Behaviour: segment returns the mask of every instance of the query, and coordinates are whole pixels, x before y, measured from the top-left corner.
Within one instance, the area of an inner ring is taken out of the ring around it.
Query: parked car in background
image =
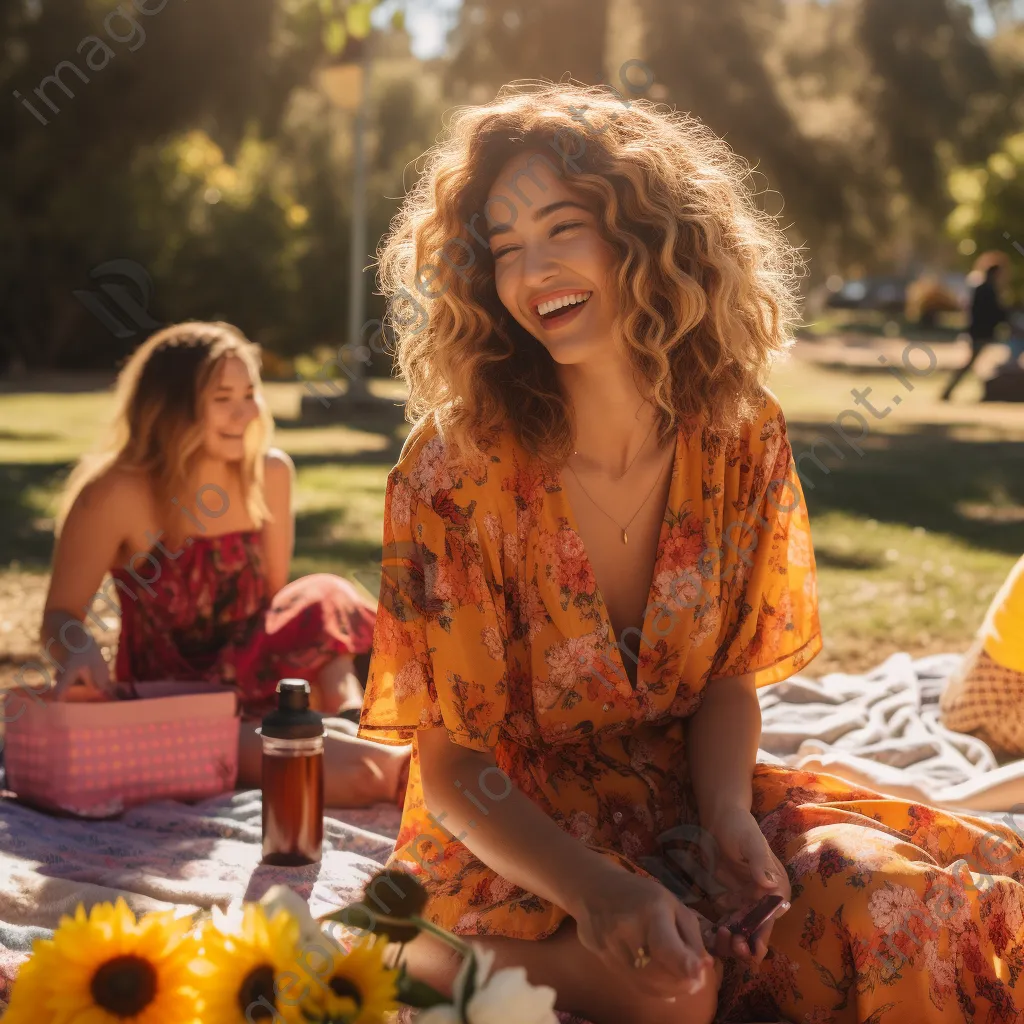
[[[845,309],[876,310],[890,312],[901,312],[905,309],[908,278],[896,276],[873,276],[845,281],[837,290],[831,292],[826,305],[831,308]]]

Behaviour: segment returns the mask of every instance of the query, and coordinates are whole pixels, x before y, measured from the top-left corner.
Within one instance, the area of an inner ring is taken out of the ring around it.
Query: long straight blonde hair
[[[167,326],[151,336],[131,355],[118,377],[116,388],[116,411],[108,435],[98,450],[81,457],[70,475],[64,490],[56,525],[58,533],[77,497],[87,485],[114,467],[144,473],[160,509],[170,511],[173,498],[181,495],[190,482],[190,473],[202,451],[204,397],[215,383],[222,360],[233,357],[242,360],[252,376],[260,415],[246,428],[245,451],[239,470],[245,506],[257,527],[270,517],[263,492],[264,464],[274,425],[260,389],[260,348],[229,323],[192,321]]]

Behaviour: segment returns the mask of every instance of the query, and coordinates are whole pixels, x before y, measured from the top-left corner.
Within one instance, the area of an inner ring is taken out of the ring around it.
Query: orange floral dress
[[[444,728],[454,743],[493,754],[497,767],[465,781],[463,796],[485,816],[516,786],[573,837],[632,869],[659,877],[660,835],[698,825],[686,754],[684,721],[700,707],[705,688],[726,676],[753,673],[758,687],[782,680],[804,666],[821,648],[815,569],[807,514],[780,408],[768,393],[759,416],[728,441],[697,421],[679,425],[670,489],[640,641],[635,688],[631,685],[600,593],[558,474],[528,455],[506,431],[488,434],[484,467],[463,466],[430,425],[414,433],[387,479],[382,585],[360,735],[383,743],[413,743],[410,779],[393,862],[419,876],[431,893],[426,915],[458,933],[540,939],[553,934],[567,913],[491,871],[424,806],[416,738],[420,729]],[[752,812],[792,881],[792,908],[775,925],[767,958],[752,969],[728,959],[719,999],[719,1021],[784,1018],[809,1024],[1024,1021],[1024,844],[1012,830],[980,819],[885,797],[830,776],[759,763],[754,770]]]

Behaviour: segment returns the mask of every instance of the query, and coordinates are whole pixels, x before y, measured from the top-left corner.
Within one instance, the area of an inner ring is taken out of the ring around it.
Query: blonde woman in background
[[[259,786],[261,750],[254,724],[275,701],[276,681],[285,676],[310,680],[315,708],[330,715],[361,703],[361,687],[353,672],[353,657],[369,650],[376,611],[345,579],[322,573],[287,582],[295,538],[292,505],[293,466],[287,454],[269,446],[273,423],[261,393],[258,347],[226,323],[184,322],[158,331],[131,356],[118,378],[113,438],[102,452],[83,458],[72,474],[64,493],[41,637],[47,656],[58,668],[53,697],[66,700],[110,699],[136,682],[158,680],[213,681],[237,690],[243,713],[239,782]],[[357,806],[400,796],[407,753],[386,751],[349,734],[350,723],[328,718],[325,795],[328,805]],[[85,621],[112,609],[115,590],[122,620],[113,676]],[[107,572],[113,581],[100,590]]]

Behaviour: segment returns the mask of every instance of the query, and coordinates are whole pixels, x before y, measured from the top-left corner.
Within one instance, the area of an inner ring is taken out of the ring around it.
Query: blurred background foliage
[[[152,315],[163,323],[189,318],[230,320],[281,357],[345,343],[353,155],[351,113],[334,107],[317,84],[317,68],[369,44],[374,61],[370,107],[368,239],[379,239],[415,174],[414,161],[440,131],[443,111],[457,104],[486,101],[508,80],[539,77],[608,83],[626,96],[640,86],[648,97],[698,115],[753,164],[761,203],[781,216],[793,239],[813,253],[806,287],[865,268],[902,274],[929,263],[967,270],[971,246],[1007,248],[1006,234],[1024,244],[1024,30],[1016,0],[518,0],[467,0],[442,3],[449,30],[439,56],[414,57],[400,2],[366,3],[321,0],[136,0],[150,15],[136,13],[128,0],[11,0],[0,7],[0,82],[11,99],[0,125],[0,177],[8,183],[0,201],[0,370],[110,368],[141,340],[116,337],[73,294],[94,286],[89,270],[111,259],[132,259],[145,267],[153,282]],[[36,97],[40,82],[59,71],[60,83],[46,87],[56,112]],[[971,28],[980,6],[992,30],[982,35]],[[380,315],[379,299],[373,298],[366,315]]]

